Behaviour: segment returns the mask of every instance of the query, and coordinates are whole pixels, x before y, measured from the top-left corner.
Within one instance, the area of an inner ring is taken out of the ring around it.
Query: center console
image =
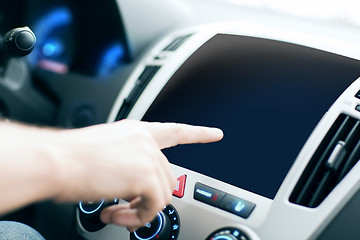
[[[98,215],[101,209],[111,204],[121,204],[121,200],[109,200],[98,203],[80,203],[77,213],[78,232],[86,239],[163,239],[196,240],[317,239],[358,191],[360,182],[360,167],[357,161],[360,157],[360,82],[360,61],[340,54],[313,47],[306,37],[298,42],[271,36],[265,37],[246,34],[234,24],[217,24],[187,29],[171,34],[153,48],[142,60],[120,92],[108,121],[112,122],[127,118],[148,121],[173,122],[219,127],[224,131],[224,139],[216,143],[179,146],[163,150],[178,178],[172,203],[156,216],[154,220],[135,232],[130,234],[124,227],[101,224]]]

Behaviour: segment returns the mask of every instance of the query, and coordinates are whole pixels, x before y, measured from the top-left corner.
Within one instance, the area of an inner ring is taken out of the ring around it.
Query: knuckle
[[[149,146],[153,146],[153,138],[149,132],[145,129],[140,127],[141,128],[135,128],[133,132],[134,136],[139,143],[140,144],[147,147],[152,148]]]
[[[170,125],[172,129],[173,129],[175,134],[178,135],[182,135],[183,133],[183,131],[182,124],[176,123],[171,123],[171,125]]]
[[[169,128],[173,129],[172,130],[172,142],[177,143],[179,139],[183,139],[185,135],[184,131],[183,130],[182,124],[176,123],[169,123]]]

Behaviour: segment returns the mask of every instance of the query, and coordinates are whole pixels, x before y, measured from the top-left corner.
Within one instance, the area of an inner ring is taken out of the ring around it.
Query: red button
[[[175,189],[174,187],[173,195],[177,197],[181,198],[185,195],[184,194],[186,179],[186,175],[183,175],[177,178],[177,183]]]

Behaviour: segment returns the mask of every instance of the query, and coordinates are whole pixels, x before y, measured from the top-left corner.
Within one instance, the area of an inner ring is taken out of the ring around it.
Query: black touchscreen
[[[142,120],[151,121],[174,122],[220,127],[224,132],[224,139],[217,143],[186,145],[164,150],[165,154],[171,163],[184,167],[269,198],[273,198],[303,145],[322,116],[342,92],[359,76],[360,66],[358,61],[330,53],[284,42],[241,36],[219,34],[215,36],[198,49],[178,70],[170,79],[146,113]]]

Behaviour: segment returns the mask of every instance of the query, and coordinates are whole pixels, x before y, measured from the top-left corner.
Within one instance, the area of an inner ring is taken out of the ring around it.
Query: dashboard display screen
[[[198,49],[178,70],[167,83],[146,113],[142,120],[149,121],[174,122],[220,127],[224,132],[224,139],[218,143],[185,145],[163,150],[171,163],[217,179],[268,198],[274,198],[283,180],[306,140],[322,116],[342,92],[355,80],[359,77],[360,65],[358,61],[337,55],[305,47],[277,41],[241,36],[219,34],[215,36]]]

